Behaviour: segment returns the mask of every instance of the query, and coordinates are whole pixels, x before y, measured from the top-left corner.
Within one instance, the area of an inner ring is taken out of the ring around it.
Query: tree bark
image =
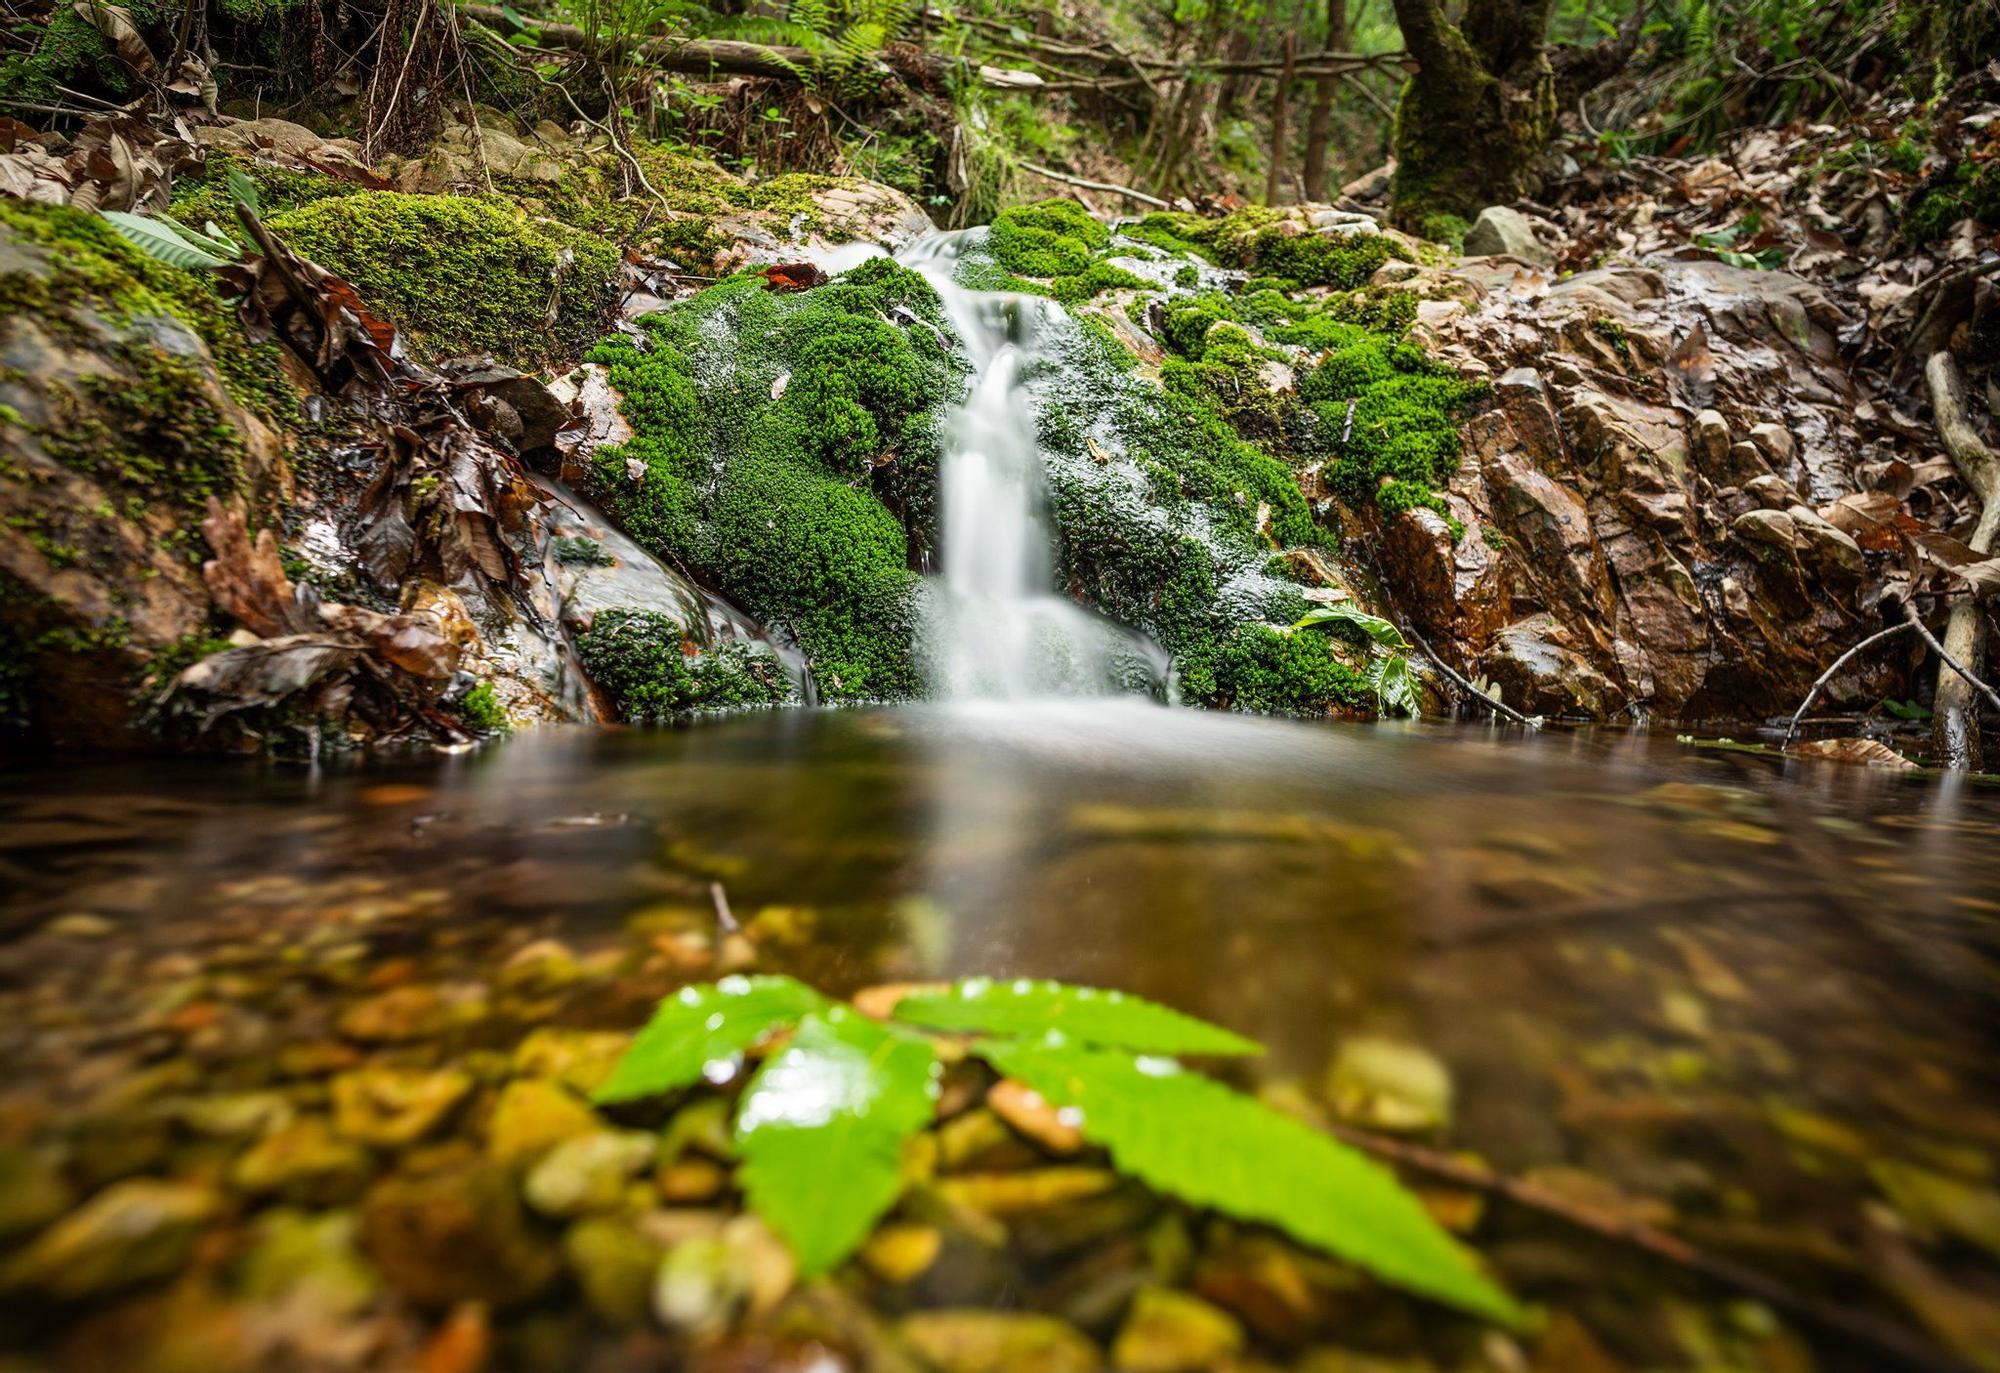
[[[1271,143],[1265,197],[1266,206],[1277,206],[1281,192],[1284,167],[1289,149],[1288,106],[1294,71],[1295,35],[1288,31],[1283,40],[1283,67],[1273,96]]]
[[[1328,184],[1327,162],[1331,136],[1332,112],[1338,81],[1331,75],[1322,75],[1315,80],[1314,98],[1308,120],[1302,175],[1304,198],[1309,202],[1322,202],[1327,198]],[[1326,27],[1322,48],[1331,50],[1344,47],[1346,42],[1346,0],[1326,0]]]
[[[1982,501],[1982,512],[1968,545],[1981,555],[1990,552],[2000,531],[2000,459],[1984,445],[1967,417],[1959,373],[1950,353],[1940,351],[1930,356],[1925,372],[1939,434],[1960,476]],[[1933,706],[1933,744],[1946,767],[1962,770],[1982,770],[1976,688],[1941,663]],[[1944,651],[1976,674],[1982,674],[1986,638],[1985,612],[1976,597],[1967,595],[1954,602],[1944,637]]]

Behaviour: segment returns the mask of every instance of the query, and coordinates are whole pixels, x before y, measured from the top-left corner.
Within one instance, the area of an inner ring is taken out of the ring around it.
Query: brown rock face
[[[1844,318],[1819,289],[1786,273],[1742,270],[1707,261],[1665,261],[1649,267],[1612,267],[1553,282],[1533,271],[1474,262],[1438,276],[1441,289],[1477,297],[1472,309],[1428,316],[1418,327],[1443,357],[1493,381],[1493,405],[1466,424],[1466,457],[1450,486],[1449,505],[1468,530],[1454,545],[1445,521],[1425,509],[1402,514],[1380,533],[1383,567],[1416,625],[1442,651],[1524,710],[1602,718],[1628,713],[1682,720],[1741,720],[1791,708],[1826,664],[1874,625],[1859,601],[1868,573],[1863,549],[1816,512],[1858,487],[1856,474],[1871,456],[1853,423],[1854,396],[1833,334]],[[1891,685],[1859,674],[1891,672],[1877,663],[1834,688],[1855,697]]]

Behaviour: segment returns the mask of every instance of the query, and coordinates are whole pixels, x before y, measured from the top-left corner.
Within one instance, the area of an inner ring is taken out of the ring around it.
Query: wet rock
[[[0,1242],[38,1229],[70,1209],[76,1202],[75,1192],[49,1155],[19,1144],[0,1144]]]
[[[1097,1346],[1077,1328],[1054,1317],[1025,1313],[977,1310],[932,1310],[909,1315],[897,1327],[903,1341],[938,1373],[1010,1373],[1031,1368],[1038,1373],[1089,1373],[1103,1363]]]
[[[447,1307],[464,1301],[480,1301],[504,1308],[539,1294],[556,1272],[557,1259],[546,1243],[531,1230],[507,1172],[458,1149],[449,1149],[410,1164],[373,1185],[364,1201],[361,1223],[362,1246],[393,1288],[421,1307]]]
[[[258,1215],[237,1275],[241,1294],[254,1301],[305,1303],[332,1316],[356,1315],[372,1303],[380,1287],[380,1277],[358,1251],[358,1218],[350,1211],[311,1213],[277,1207]]]
[[[1695,450],[1701,469],[1713,475],[1719,473],[1732,442],[1732,436],[1728,425],[1721,413],[1711,408],[1699,411],[1693,421]]]
[[[1795,503],[1786,509],[1803,544],[1802,556],[1829,580],[1859,580],[1866,572],[1866,557],[1859,544],[1850,536],[1806,506]]]
[[[797,1281],[797,1264],[786,1247],[755,1216],[741,1216],[727,1222],[715,1235],[693,1237],[673,1247],[661,1262],[653,1291],[653,1308],[660,1320],[671,1328],[699,1334],[725,1329],[740,1308],[750,1320],[772,1311]]]
[[[1148,1287],[1138,1292],[1112,1346],[1112,1364],[1123,1373],[1193,1373],[1216,1366],[1242,1351],[1245,1332],[1234,1317],[1197,1297],[1170,1288]]]
[[[937,1192],[954,1205],[962,1206],[989,1216],[1005,1219],[1051,1210],[1106,1193],[1119,1184],[1116,1175],[1105,1169],[1081,1167],[1053,1167],[1003,1173],[963,1174],[940,1179],[935,1185]]]
[[[514,1073],[521,1076],[551,1078],[577,1093],[588,1094],[602,1084],[630,1043],[631,1036],[622,1033],[585,1031],[546,1027],[531,1032],[516,1049],[511,1063]]]
[[[591,1310],[612,1326],[626,1329],[646,1323],[650,1300],[661,1257],[660,1248],[622,1219],[592,1216],[576,1223],[566,1232],[562,1242],[564,1258]]]
[[[507,1084],[496,1101],[487,1125],[488,1153],[492,1160],[503,1167],[525,1167],[566,1139],[604,1129],[604,1123],[588,1105],[565,1088],[553,1082],[537,1079],[521,1079]]]
[[[896,1285],[904,1285],[915,1281],[928,1271],[937,1260],[943,1244],[943,1233],[934,1226],[916,1223],[894,1222],[880,1226],[859,1251],[859,1259],[868,1270],[882,1281]]]
[[[1760,509],[1748,512],[1736,518],[1730,526],[1732,535],[1747,544],[1784,554],[1793,553],[1799,548],[1801,541],[1793,519],[1786,512]]]
[[[473,1088],[470,1076],[455,1070],[430,1071],[372,1066],[336,1077],[330,1087],[337,1133],[365,1144],[394,1148],[412,1144],[435,1130]]]
[[[690,1155],[679,1159],[659,1170],[655,1176],[655,1182],[663,1199],[670,1204],[688,1204],[708,1201],[720,1195],[727,1188],[729,1176],[725,1167],[709,1159]]]
[[[1444,1128],[1450,1122],[1453,1092],[1449,1071],[1439,1059],[1421,1046],[1385,1038],[1359,1037],[1342,1042],[1328,1080],[1327,1098],[1341,1117],[1372,1128],[1404,1133]]]
[[[433,1037],[444,1032],[452,1023],[451,1012],[436,987],[413,985],[389,990],[352,1005],[341,1016],[339,1026],[342,1033],[350,1038],[366,1042],[405,1042]]]
[[[652,1159],[655,1141],[649,1133],[606,1130],[572,1136],[553,1146],[529,1172],[523,1188],[529,1205],[543,1214],[558,1217],[571,1217],[615,1207],[623,1197],[629,1182]]]
[[[1536,237],[1532,225],[1525,215],[1511,207],[1493,206],[1482,210],[1465,238],[1464,251],[1467,256],[1506,255],[1539,265],[1549,265],[1553,259]]]
[[[110,1186],[48,1228],[0,1270],[0,1291],[31,1291],[70,1300],[94,1297],[172,1275],[183,1266],[199,1232],[220,1210],[220,1199],[209,1189],[191,1184],[134,1178]]]
[[[1797,451],[1796,442],[1790,432],[1782,425],[1770,422],[1764,422],[1753,426],[1747,432],[1747,439],[1772,466],[1781,471],[1789,467]]]
[[[1879,1160],[1870,1164],[1869,1172],[1895,1208],[1922,1236],[1950,1235],[2000,1257],[2000,1191],[1915,1165],[1892,1160]]]
[[[1074,1113],[1060,1111],[1026,1085],[1011,1079],[1002,1079],[991,1088],[987,1096],[987,1106],[1005,1123],[1054,1154],[1069,1155],[1081,1150],[1084,1140]]]
[[[292,1201],[324,1203],[345,1200],[358,1194],[371,1166],[367,1151],[351,1141],[336,1137],[327,1118],[312,1114],[259,1141],[237,1159],[229,1176],[234,1186],[253,1195],[275,1194]]]
[[[1776,475],[1766,473],[1754,477],[1744,484],[1743,490],[1755,499],[1762,508],[1770,510],[1787,510],[1796,504],[1796,491],[1791,485]]]

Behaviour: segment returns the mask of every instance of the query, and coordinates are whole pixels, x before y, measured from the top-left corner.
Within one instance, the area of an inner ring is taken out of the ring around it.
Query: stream
[[[1994,1071],[2000,792],[1597,731],[1519,738],[1444,726],[1334,727],[1197,714],[1115,700],[754,714],[682,731],[544,731],[466,756],[307,770],[169,762],[89,765],[5,779],[0,806],[0,1126],[86,1186],[158,1171],[218,1179],[235,1198],[264,1103],[314,1114],[327,1077],[365,1058],[500,1075],[522,1037],[549,1026],[628,1029],[672,986],[730,969],[784,970],[842,994],[879,981],[968,974],[1049,976],[1137,991],[1262,1039],[1254,1082],[1340,1108],[1361,1124],[1423,1127],[1503,1168],[1780,1275],[1797,1290],[1970,1341],[1990,1332],[2000,1269],[1979,1219],[2000,1150]],[[1875,1357],[1622,1247],[1506,1210],[1480,1230],[1479,1247],[1513,1286],[1633,1363],[1536,1363],[1536,1367],[1879,1368]],[[1064,1307],[1062,1294],[991,1272],[946,1283],[946,1302]],[[1348,1328],[1355,1342],[1412,1356],[1426,1336],[1378,1318]],[[77,1307],[34,1310],[37,1340],[76,1336]],[[339,1203],[353,1190],[291,1193]]]

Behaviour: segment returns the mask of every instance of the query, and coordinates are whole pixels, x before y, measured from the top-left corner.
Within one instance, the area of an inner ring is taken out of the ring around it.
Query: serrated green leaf
[[[128,212],[99,210],[100,214],[109,221],[120,235],[150,257],[170,265],[195,270],[206,270],[224,265],[234,257],[198,247],[167,223]]]
[[[1037,1035],[1057,1030],[1073,1041],[1160,1054],[1245,1055],[1262,1053],[1262,1046],[1228,1030],[1139,997],[1120,992],[1047,981],[968,978],[942,993],[908,995],[896,1004],[894,1018],[936,1030],[1003,1035]]]
[[[598,1102],[622,1101],[672,1091],[701,1080],[713,1064],[727,1064],[771,1030],[787,1025],[826,1003],[817,992],[792,978],[780,976],[731,976],[710,984],[685,988],[663,1001],[594,1096]]]
[[[1116,1167],[1164,1193],[1247,1220],[1267,1223],[1403,1289],[1506,1324],[1518,1321],[1519,1311],[1386,1168],[1337,1141],[1166,1058],[1147,1058],[1060,1043],[1023,1041],[981,1043],[976,1051],[998,1070],[1027,1084],[1055,1107],[1079,1112],[1082,1135],[1108,1149]]]
[[[233,202],[246,208],[254,215],[261,216],[262,212],[259,191],[256,183],[239,168],[231,167],[228,172],[226,183]]]
[[[746,1090],[736,1118],[736,1139],[742,1163],[737,1176],[750,1204],[790,1246],[806,1276],[824,1272],[849,1255],[899,1195],[905,1142],[931,1120],[935,1109],[936,1055],[930,1040],[891,1029],[843,1006],[806,1015],[789,1045],[761,1068]]]

